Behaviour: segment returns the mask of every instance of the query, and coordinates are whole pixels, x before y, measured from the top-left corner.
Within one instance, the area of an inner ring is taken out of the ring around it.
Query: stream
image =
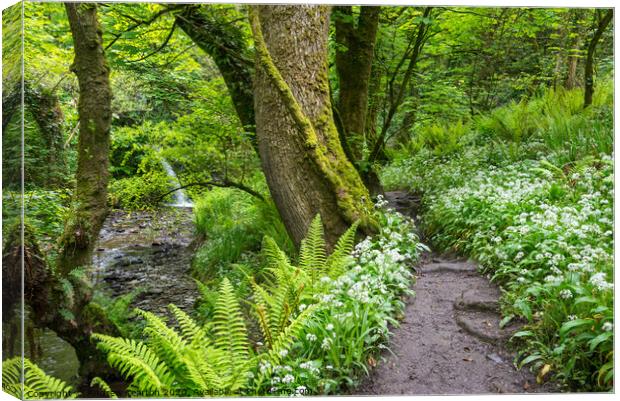
[[[139,211],[111,210],[100,232],[98,241],[95,247],[90,275],[90,279],[97,291],[112,297],[118,297],[134,291],[139,292],[129,307],[130,312],[135,307],[163,316],[169,316],[167,306],[172,303],[187,312],[191,311],[199,293],[196,284],[189,274],[194,250],[193,204],[184,192],[180,190],[173,193],[173,203],[152,211]],[[79,365],[75,352],[71,346],[50,330],[37,329],[35,334],[36,344],[41,352],[34,359],[30,347],[29,341],[25,341],[25,355],[34,361],[48,374],[61,379],[74,386],[78,384],[78,371]],[[164,167],[171,178],[171,183],[178,187],[178,179],[169,164],[163,160]]]

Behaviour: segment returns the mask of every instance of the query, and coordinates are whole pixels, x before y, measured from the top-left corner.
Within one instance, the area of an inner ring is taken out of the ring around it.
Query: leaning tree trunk
[[[360,220],[362,229],[369,230],[374,226],[371,215],[372,207],[369,194],[354,167],[345,156],[333,118],[328,81],[328,57],[329,6],[256,6],[249,11],[257,55],[255,83],[255,104],[257,136],[262,165],[272,196],[288,232],[298,246],[301,242],[313,217],[320,212],[324,223],[327,243],[333,245],[338,237],[353,221]]]
[[[29,312],[29,318],[38,328],[49,328],[73,347],[80,363],[79,373],[82,380],[81,387],[87,387],[93,377],[100,376],[116,380],[120,379],[115,371],[107,364],[105,356],[90,339],[90,335],[94,332],[112,335],[119,335],[119,331],[100,306],[92,302],[92,286],[79,274],[63,274],[49,267],[44,255],[38,245],[34,231],[30,226],[18,224],[8,230],[8,238],[5,243],[2,254],[3,294],[2,304],[3,314],[2,319],[3,325],[10,328],[19,327],[18,319],[23,317],[15,313],[22,301]],[[15,333],[3,333],[3,351],[9,356],[16,355],[13,345],[16,340]],[[21,295],[23,278],[23,299]]]
[[[60,270],[66,271],[90,263],[94,244],[107,213],[108,158],[110,139],[111,109],[111,92],[109,80],[109,69],[106,61],[102,44],[102,32],[98,22],[96,5],[91,3],[65,3],[66,9],[73,38],[75,58],[71,69],[77,76],[79,84],[79,100],[78,107],[80,127],[78,145],[78,161],[73,215],[67,220],[61,241],[62,249],[59,261]]]
[[[611,21],[613,16],[613,10],[610,8],[599,22],[596,30],[590,42],[588,47],[585,68],[584,82],[585,82],[584,104],[584,108],[592,104],[594,89],[593,73],[594,55],[597,45],[603,33]]]

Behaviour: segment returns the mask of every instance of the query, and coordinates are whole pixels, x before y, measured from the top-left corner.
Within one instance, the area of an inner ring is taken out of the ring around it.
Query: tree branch
[[[127,63],[132,63],[142,61],[152,56],[160,51],[166,47],[173,35],[176,29],[177,25],[177,24],[176,20],[175,20],[167,36],[160,46],[152,52],[138,59],[134,60],[128,60]]]
[[[123,33],[130,32],[143,25],[149,25],[156,21],[160,17],[173,11],[183,8],[186,5],[182,4],[178,4],[174,5],[170,5],[166,8],[165,8],[154,14],[147,20],[137,20],[132,17],[126,16],[125,17],[132,20],[136,22],[125,30],[121,32],[111,34],[115,37],[107,45],[104,50],[108,50],[116,41],[122,37]]]
[[[266,202],[266,198],[262,194],[246,185],[233,181],[226,179],[222,181],[209,181],[193,183],[186,184],[174,189],[169,191],[163,195],[159,197],[158,201],[160,201],[169,195],[175,192],[189,187],[198,186],[210,188],[211,187],[234,188],[241,190],[261,200]]]

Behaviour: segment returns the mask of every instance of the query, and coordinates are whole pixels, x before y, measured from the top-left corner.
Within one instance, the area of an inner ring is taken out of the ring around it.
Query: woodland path
[[[516,370],[513,364],[514,355],[506,349],[505,343],[516,327],[499,328],[499,289],[477,271],[477,265],[471,261],[445,256],[426,254],[416,268],[415,296],[409,299],[401,325],[395,329],[389,346],[392,353],[386,352],[368,379],[357,388],[354,393],[368,395],[463,394],[544,392],[554,391],[550,385],[540,386],[536,384],[535,376],[526,369]],[[390,192],[385,194],[392,207],[404,214],[412,215],[415,208],[415,199],[405,192]]]

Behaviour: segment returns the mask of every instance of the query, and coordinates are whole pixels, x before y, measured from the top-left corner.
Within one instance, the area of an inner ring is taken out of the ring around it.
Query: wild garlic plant
[[[268,378],[262,385],[263,391],[276,395],[330,394],[357,385],[362,375],[368,373],[368,367],[376,364],[379,353],[385,348],[390,335],[389,325],[397,326],[404,309],[403,297],[414,294],[411,288],[413,278],[411,265],[418,259],[420,252],[427,248],[419,242],[412,220],[394,211],[385,210],[386,202],[380,198],[377,203],[377,218],[383,223],[380,233],[357,244],[348,259],[345,271],[338,277],[323,276],[318,280],[324,284],[320,293],[315,294],[315,301],[318,305],[315,319],[305,328],[297,342],[279,366],[264,365],[260,368]],[[299,309],[304,310],[307,305],[301,304]]]
[[[607,144],[614,135],[610,124],[597,122],[601,110],[585,110],[578,108],[571,111],[571,118],[579,118],[592,123],[580,125],[581,129],[564,131],[562,142],[550,143],[548,137],[567,127],[546,125],[536,131],[529,140],[519,143],[503,140],[493,131],[474,127],[476,137],[457,153],[445,158],[424,148],[414,155],[404,156],[383,171],[383,178],[388,187],[406,187],[423,194],[422,228],[437,248],[454,250],[477,259],[491,279],[501,284],[505,291],[503,298],[504,325],[513,320],[523,320],[528,326],[514,337],[521,353],[520,366],[528,365],[536,370],[549,369],[556,378],[574,388],[594,390],[609,389],[613,383],[613,157]],[[537,106],[529,108],[544,121],[543,108]],[[500,154],[503,148],[513,148],[514,155]]]

